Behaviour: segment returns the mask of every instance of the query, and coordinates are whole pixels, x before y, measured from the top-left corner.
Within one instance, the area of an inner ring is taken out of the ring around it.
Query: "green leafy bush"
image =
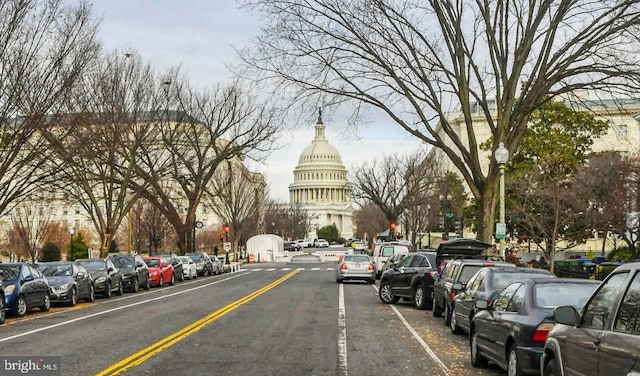
[[[39,257],[39,261],[44,262],[61,261],[61,251],[58,245],[54,243],[50,242],[46,242],[43,246]]]
[[[622,247],[615,249],[610,252],[607,257],[607,261],[614,262],[631,262],[638,258],[638,251],[634,249],[630,249],[629,247]]]

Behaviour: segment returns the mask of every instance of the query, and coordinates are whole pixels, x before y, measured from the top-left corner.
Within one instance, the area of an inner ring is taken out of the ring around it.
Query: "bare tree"
[[[165,78],[160,85],[166,99],[166,111],[159,111],[151,127],[158,133],[153,142],[146,144],[137,156],[136,176],[141,180],[132,183],[133,190],[140,193],[161,211],[174,228],[180,250],[186,252],[193,249],[193,236],[188,236],[192,233],[196,220],[196,211],[219,167],[223,162],[237,158],[260,158],[262,153],[271,149],[278,127],[275,111],[263,103],[258,102],[253,95],[238,82],[223,87],[219,85],[210,92],[197,92],[185,81],[174,75],[169,79]]]
[[[369,244],[371,243],[378,233],[388,225],[388,222],[385,215],[377,205],[370,203],[361,206],[355,213],[354,217],[356,225],[356,237],[362,239],[366,239]]]
[[[549,99],[583,89],[606,92],[615,97],[637,94],[640,84],[640,67],[637,63],[639,13],[637,0],[479,1],[466,0],[444,1],[394,1],[364,0],[346,1],[244,0],[245,5],[262,15],[264,35],[256,39],[256,50],[241,53],[248,70],[238,74],[257,76],[271,86],[273,95],[282,94],[289,103],[296,105],[349,102],[355,106],[354,118],[358,119],[365,107],[374,107],[383,111],[406,132],[443,151],[464,179],[478,206],[478,237],[484,240],[492,240],[495,208],[498,198],[499,167],[493,157],[487,162],[478,147],[487,135],[476,133],[479,127],[487,127],[492,138],[491,152],[502,142],[511,151],[515,150],[526,128],[532,111]],[[461,122],[451,122],[446,113],[455,109],[461,113]]]
[[[57,175],[54,185],[67,195],[65,199],[80,204],[100,237],[101,257],[105,257],[111,241],[115,236],[117,230],[137,200],[141,191],[129,189],[132,180],[138,179],[136,154],[146,141],[155,134],[145,125],[149,120],[150,108],[158,105],[150,84],[154,79],[153,70],[134,54],[114,52],[100,59],[92,71],[85,75],[83,85],[75,90],[69,113],[53,117],[49,127],[43,128],[42,132],[56,153]]]
[[[61,0],[44,1],[38,0],[0,0],[0,126],[2,133],[0,140],[0,215],[7,212],[25,198],[29,198],[41,188],[41,184],[51,173],[48,162],[53,151],[46,146],[46,140],[37,136],[38,129],[47,121],[47,115],[57,112],[82,73],[93,60],[98,49],[95,39],[96,23],[91,20],[89,7],[85,2],[72,6]]]
[[[148,249],[150,254],[159,254],[168,239],[167,235],[172,232],[172,227],[157,208],[144,199],[140,199],[135,204],[131,212],[131,232],[132,242],[135,250],[140,253]]]
[[[248,171],[239,159],[233,159],[219,166],[215,178],[211,180],[212,196],[210,209],[221,219],[230,226],[230,234],[233,245],[233,249],[237,252],[242,239],[246,239],[249,232],[256,230],[254,218],[258,217],[264,200],[264,191],[266,184],[262,175]]]
[[[307,211],[301,205],[290,205],[285,203],[281,203],[271,200],[267,200],[265,204],[264,215],[264,233],[276,234],[285,238],[295,239],[304,238],[313,230],[313,226],[312,219]]]
[[[50,225],[51,214],[49,210],[42,206],[29,205],[16,207],[12,212],[11,217],[14,232],[18,241],[18,248],[22,249],[32,262],[38,261],[38,254],[41,247],[51,234],[53,229]]]

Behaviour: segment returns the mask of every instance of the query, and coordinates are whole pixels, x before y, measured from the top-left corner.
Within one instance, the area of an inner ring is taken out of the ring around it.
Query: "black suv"
[[[418,309],[428,309],[431,305],[431,301],[429,298],[433,289],[434,279],[438,272],[435,252],[413,252],[407,254],[399,263],[395,263],[382,274],[380,279],[379,296],[380,300],[386,304],[392,304],[397,302],[401,297],[412,300]]]
[[[466,239],[462,238],[450,240],[440,245],[437,250],[437,260],[439,269],[441,263],[446,265],[441,271],[433,287],[433,295],[432,312],[434,317],[438,317],[442,316],[444,310],[445,325],[450,326],[454,300],[459,291],[463,290],[471,277],[482,268],[488,266],[514,266],[513,264],[504,262],[488,261],[482,253],[492,245],[475,239]]]
[[[144,261],[140,255],[131,255],[111,254],[107,256],[121,272],[122,276],[123,287],[130,292],[138,292],[140,286],[146,290],[150,289],[149,273],[147,264]]]

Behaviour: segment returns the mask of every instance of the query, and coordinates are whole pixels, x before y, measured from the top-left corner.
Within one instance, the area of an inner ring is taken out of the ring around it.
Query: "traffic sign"
[[[455,215],[455,213],[451,212],[447,212],[446,215],[447,218],[453,218]]]
[[[498,239],[504,239],[506,235],[506,224],[504,223],[496,223],[496,231],[495,238]]]
[[[224,242],[223,245],[223,250],[226,251],[230,251],[231,249],[231,242]]]

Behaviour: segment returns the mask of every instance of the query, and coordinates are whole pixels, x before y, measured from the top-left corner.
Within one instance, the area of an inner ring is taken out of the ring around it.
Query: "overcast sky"
[[[237,7],[233,0],[102,0],[93,2],[95,15],[103,19],[99,37],[107,50],[133,49],[145,59],[151,61],[160,71],[180,65],[182,71],[191,80],[204,86],[226,81],[232,76],[225,66],[233,63],[236,59],[233,47],[240,48],[250,46],[252,38],[260,32],[257,18]],[[386,154],[399,152],[405,153],[423,148],[417,140],[403,132],[398,126],[382,115],[373,114],[368,117],[374,121],[365,128],[359,129],[356,134],[346,128],[346,120],[336,116],[324,121],[328,140],[341,154],[343,163],[348,170]],[[288,187],[293,181],[293,171],[297,164],[300,153],[313,141],[315,120],[306,124],[288,124],[288,128],[295,127],[296,131],[284,133],[279,139],[279,149],[271,153],[265,164],[251,167],[264,174],[272,197],[288,203]]]

